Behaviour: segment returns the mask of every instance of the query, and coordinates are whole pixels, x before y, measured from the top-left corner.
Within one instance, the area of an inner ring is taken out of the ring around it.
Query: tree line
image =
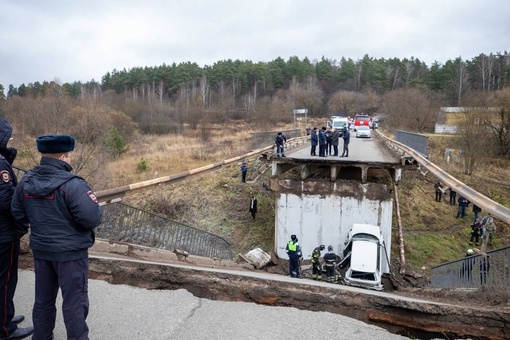
[[[210,109],[221,102],[231,100],[234,106],[251,106],[243,101],[256,102],[257,98],[276,95],[279,90],[289,89],[296,82],[306,89],[320,91],[326,98],[339,91],[350,91],[360,93],[367,93],[371,92],[382,95],[389,91],[412,86],[421,86],[432,91],[443,93],[450,106],[460,106],[464,95],[470,91],[494,91],[510,86],[510,54],[506,51],[502,53],[481,54],[469,60],[464,60],[460,57],[448,61],[443,65],[436,61],[430,66],[416,58],[405,58],[377,59],[367,55],[356,61],[344,58],[337,60],[323,57],[319,60],[311,61],[307,58],[290,57],[286,62],[281,56],[269,62],[258,62],[234,60],[224,60],[202,67],[192,62],[151,67],[138,67],[108,72],[103,76],[100,83],[94,80],[84,83],[78,82],[62,84],[64,88],[70,96],[95,95],[109,91],[125,95],[134,101],[143,100],[175,101],[185,93],[193,98],[194,103]],[[44,94],[50,82],[45,81],[21,85],[17,88],[10,84],[7,93],[0,95],[9,98],[15,96],[30,96]],[[318,115],[322,115],[328,106],[323,106],[310,108]]]
[[[188,128],[199,128],[205,135],[212,124],[243,120],[260,129],[274,129],[277,124],[292,122],[292,109],[307,108],[309,117],[326,117],[336,114],[351,116],[359,112],[384,114],[384,127],[416,132],[433,132],[435,123],[445,123],[438,113],[441,106],[462,106],[475,108],[475,112],[469,111],[463,122],[459,122],[460,132],[466,135],[465,144],[458,147],[472,150],[475,157],[483,147],[473,142],[484,143],[484,155],[510,157],[510,53],[481,54],[471,60],[453,59],[442,65],[436,62],[430,67],[418,59],[376,59],[366,55],[358,61],[343,58],[339,61],[323,58],[311,61],[307,58],[290,57],[287,61],[280,57],[270,62],[260,62],[224,60],[203,67],[191,62],[153,67],[140,67],[122,71],[114,70],[104,75],[100,83],[93,80],[84,83],[78,82],[60,84],[57,80],[23,84],[17,88],[10,85],[7,94],[0,84],[0,114],[18,125],[28,137],[59,131],[71,132],[101,147],[106,158],[117,157],[125,151],[135,131],[154,134],[179,133]],[[475,168],[472,161],[467,168]],[[90,156],[84,153],[83,160]]]

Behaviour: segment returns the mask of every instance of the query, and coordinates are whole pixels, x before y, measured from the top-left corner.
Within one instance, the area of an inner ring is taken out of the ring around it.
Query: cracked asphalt
[[[87,320],[90,330],[90,339],[152,339],[156,340],[175,339],[183,340],[250,339],[268,339],[293,340],[297,338],[304,339],[383,339],[388,340],[409,338],[390,333],[385,329],[364,323],[354,319],[333,313],[305,311],[289,307],[275,307],[259,305],[252,303],[215,301],[195,297],[184,289],[174,290],[147,290],[125,285],[114,285],[98,280],[89,280],[90,313]],[[19,326],[24,327],[31,325],[31,312],[34,299],[34,273],[29,270],[20,270],[15,300],[16,314],[24,314],[27,319]],[[66,335],[60,306],[61,302],[59,294],[57,319],[53,340],[65,340]]]

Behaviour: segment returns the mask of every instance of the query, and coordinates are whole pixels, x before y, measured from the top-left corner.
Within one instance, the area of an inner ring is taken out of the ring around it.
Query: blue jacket
[[[311,133],[311,138],[310,136],[311,141],[311,145],[313,146],[317,146],[318,144],[318,139],[317,132],[314,130],[312,130]]]
[[[11,213],[11,202],[14,191],[17,184],[17,180],[12,168],[11,163],[2,155],[7,152],[7,144],[12,134],[12,128],[7,121],[0,117],[0,243],[11,242],[20,238],[29,231],[27,225],[18,224],[13,217]]]
[[[326,143],[326,138],[325,131],[323,130],[319,130],[319,145],[325,145]]]
[[[284,144],[287,140],[286,136],[282,134],[283,135],[277,135],[275,138],[275,145],[280,146],[284,146]]]
[[[15,219],[23,223],[30,223],[31,232],[30,237],[30,245],[35,259],[39,259],[62,262],[86,258],[88,254],[88,249],[93,245],[95,238],[95,228],[101,223],[102,211],[97,202],[96,196],[83,178],[71,173],[72,167],[65,162],[52,158],[42,157],[40,165],[25,174],[16,188],[12,201],[12,213]]]
[[[246,173],[248,171],[248,167],[246,165],[242,165],[241,167],[241,171],[242,173]]]

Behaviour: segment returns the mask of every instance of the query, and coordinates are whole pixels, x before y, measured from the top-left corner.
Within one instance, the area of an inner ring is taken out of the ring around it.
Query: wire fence
[[[436,266],[431,269],[431,286],[435,288],[478,288],[485,286],[499,290],[510,290],[510,246],[500,248],[486,253],[489,256],[479,255],[472,255],[459,260],[449,262]]]
[[[186,251],[190,254],[199,256],[232,260],[232,250],[231,246],[227,241],[220,237],[205,231],[188,226],[166,218],[134,208],[122,203],[113,203],[103,206],[103,223],[97,228],[96,237],[106,239],[111,241],[131,243],[160,249],[173,250],[177,249]]]

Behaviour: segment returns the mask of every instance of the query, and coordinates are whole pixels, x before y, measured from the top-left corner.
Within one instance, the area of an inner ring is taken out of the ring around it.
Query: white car
[[[382,279],[382,263],[384,255],[384,243],[381,231],[379,226],[364,224],[353,224],[348,236],[343,253],[343,258],[340,264],[341,269],[347,267],[344,277],[345,284],[355,286],[376,290],[383,290]]]
[[[356,138],[360,138],[363,137],[367,138],[371,138],[371,130],[369,126],[358,126],[356,129]]]

